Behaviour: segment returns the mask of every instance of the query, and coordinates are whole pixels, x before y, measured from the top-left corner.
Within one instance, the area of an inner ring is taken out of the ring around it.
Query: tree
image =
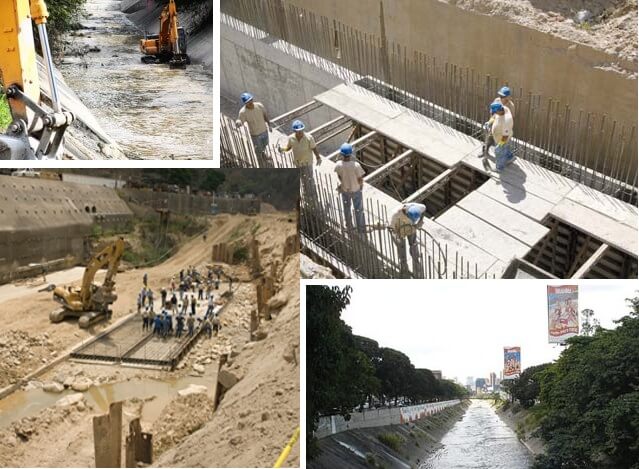
[[[518,400],[521,405],[525,408],[529,408],[534,405],[539,396],[540,390],[540,385],[542,378],[542,374],[551,364],[549,363],[528,367],[521,373],[519,377],[509,381],[507,385],[508,391],[513,400]]]
[[[204,190],[208,191],[213,192],[217,191],[218,187],[225,181],[225,175],[221,171],[211,170],[207,170],[203,181],[201,186]]]
[[[367,356],[357,348],[350,328],[340,318],[341,311],[350,303],[351,287],[342,288],[314,285],[307,286],[306,295],[307,363],[307,445],[310,456],[316,454],[317,450],[313,435],[321,415],[329,415],[340,414],[348,418],[352,409],[362,402],[374,386],[374,369]]]
[[[581,334],[587,336],[592,336],[595,332],[600,326],[599,320],[595,318],[595,314],[593,310],[589,309],[584,309],[581,313],[582,320],[581,327]]]
[[[538,458],[535,467],[548,469],[561,468],[638,468],[639,454],[639,298],[627,299],[633,311],[618,321],[616,330],[597,329],[592,336],[578,336],[568,339],[569,346],[554,364],[542,373],[539,398],[544,409],[544,418],[541,423],[540,434],[547,444],[547,454]]]
[[[381,389],[383,396],[387,399],[393,399],[396,406],[398,398],[407,396],[410,386],[410,381],[414,373],[414,367],[407,356],[401,352],[388,348],[381,348],[382,361],[378,370],[378,377],[381,383]]]

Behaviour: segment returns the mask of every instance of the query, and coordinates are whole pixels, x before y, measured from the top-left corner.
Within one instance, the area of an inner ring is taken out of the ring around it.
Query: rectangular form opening
[[[544,223],[551,231],[530,250],[524,259],[559,278],[571,278],[576,275],[585,278],[607,278],[616,279],[637,277],[637,258],[622,252],[612,247],[605,247],[602,242],[555,217],[549,217]],[[595,256],[600,248],[605,249],[601,257]],[[594,255],[595,262],[588,263]]]

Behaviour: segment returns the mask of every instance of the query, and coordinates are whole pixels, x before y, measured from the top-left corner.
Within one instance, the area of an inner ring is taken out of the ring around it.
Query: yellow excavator
[[[67,317],[79,317],[79,327],[86,328],[98,321],[111,316],[110,306],[118,299],[115,293],[115,276],[125,249],[125,241],[121,238],[108,245],[92,258],[87,265],[83,277],[80,289],[69,287],[55,287],[53,294],[53,299],[60,304],[61,308],[50,313],[50,321],[56,323],[63,321]],[[103,268],[108,269],[102,286],[93,283],[96,273]]]
[[[190,59],[187,53],[187,39],[185,30],[179,26],[177,12],[177,8],[174,0],[169,0],[169,3],[163,9],[160,16],[160,26],[158,35],[146,35],[140,42],[140,50],[144,54],[141,59],[143,63],[151,64],[160,63],[169,63],[170,68],[183,68],[190,63]]]
[[[73,114],[62,109],[51,54],[46,26],[48,15],[47,7],[44,0],[0,0],[0,94],[6,94],[12,119],[4,134],[0,133],[0,160],[34,160],[58,158],[62,151],[64,133],[75,118]],[[47,97],[41,93],[32,23],[36,25],[44,65],[47,75],[48,86]]]

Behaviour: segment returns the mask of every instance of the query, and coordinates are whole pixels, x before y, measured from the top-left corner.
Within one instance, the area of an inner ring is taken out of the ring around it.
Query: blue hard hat
[[[407,214],[408,218],[413,222],[413,224],[417,223],[421,217],[422,214],[420,210],[417,206],[413,205],[412,205],[408,207]]]
[[[292,124],[292,130],[296,132],[301,131],[305,129],[305,127],[304,123],[300,120],[295,120]]]
[[[501,97],[508,97],[511,95],[511,91],[509,87],[508,86],[504,86],[498,91],[498,95]]]
[[[246,92],[241,94],[241,100],[243,104],[245,104],[253,100],[254,98],[254,96],[250,93]]]
[[[345,156],[349,156],[352,155],[353,151],[353,147],[352,145],[348,143],[345,143],[341,145],[340,149],[340,153]]]
[[[491,104],[490,107],[491,114],[494,114],[503,110],[504,108],[504,107],[501,103],[497,102],[495,102]]]

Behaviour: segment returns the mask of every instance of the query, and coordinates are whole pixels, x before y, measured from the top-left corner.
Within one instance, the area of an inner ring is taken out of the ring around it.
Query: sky
[[[535,280],[491,281],[451,281],[351,280],[338,282],[325,282],[331,285],[352,285],[351,303],[341,316],[356,334],[376,340],[380,346],[393,348],[406,354],[416,367],[442,371],[445,378],[456,378],[464,385],[467,377],[487,377],[492,370],[498,375],[503,367],[503,346],[521,346],[522,368],[556,360],[563,347],[548,343],[546,286],[574,284],[569,281],[548,282]],[[613,321],[629,313],[625,299],[634,296],[639,287],[638,281],[579,281],[579,311],[588,308],[593,310],[602,327],[610,328],[616,327]]]

